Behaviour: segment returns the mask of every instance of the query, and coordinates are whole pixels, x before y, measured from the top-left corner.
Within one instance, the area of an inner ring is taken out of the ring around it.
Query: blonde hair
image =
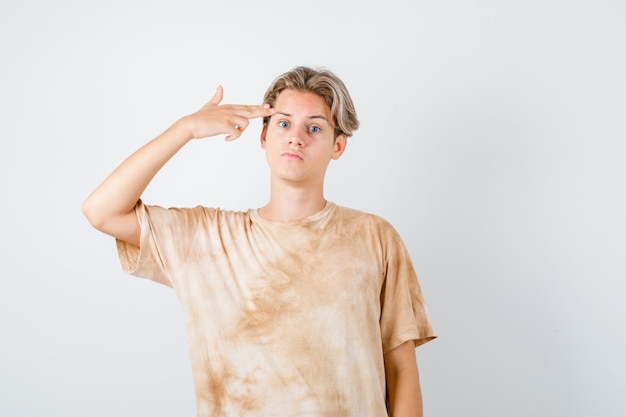
[[[325,69],[315,69],[303,66],[299,66],[281,75],[275,79],[265,93],[263,102],[273,106],[281,92],[287,89],[312,92],[322,97],[329,107],[335,130],[335,137],[344,133],[348,138],[360,126],[352,100],[344,83],[333,73]],[[270,117],[265,117],[262,123],[267,124]]]

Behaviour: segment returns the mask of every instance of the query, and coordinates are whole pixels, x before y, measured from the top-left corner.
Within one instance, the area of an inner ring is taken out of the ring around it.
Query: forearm
[[[423,409],[421,389],[419,379],[419,373],[415,357],[415,353],[414,346],[412,341],[408,341],[394,349],[385,355],[385,362],[387,389],[390,413],[390,417],[423,417]]]
[[[127,214],[133,210],[137,202],[150,182],[158,172],[192,137],[181,118],[162,134],[136,151],[118,166],[88,197],[83,204],[83,212],[92,224],[97,227],[103,225],[108,219]]]
[[[388,382],[388,389],[390,412],[390,417],[423,417],[423,408],[421,390],[419,384],[419,380],[416,372],[406,371],[398,371]]]

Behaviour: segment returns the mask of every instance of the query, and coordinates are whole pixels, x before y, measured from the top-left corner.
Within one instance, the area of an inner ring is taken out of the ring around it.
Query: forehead
[[[330,109],[323,98],[318,94],[308,91],[303,91],[291,89],[286,89],[279,94],[274,103],[273,106],[277,112],[293,115],[305,116],[320,115],[330,118]]]

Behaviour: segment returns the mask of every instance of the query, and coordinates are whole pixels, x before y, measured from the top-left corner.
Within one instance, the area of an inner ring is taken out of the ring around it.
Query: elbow
[[[89,197],[82,203],[82,212],[92,226],[98,230],[101,230],[103,223],[102,217],[97,215],[97,210],[96,210],[90,197]]]

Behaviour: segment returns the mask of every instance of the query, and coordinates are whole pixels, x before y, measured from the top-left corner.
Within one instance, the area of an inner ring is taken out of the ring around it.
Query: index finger
[[[236,110],[241,113],[241,115],[249,119],[268,116],[272,115],[274,113],[274,109],[268,104],[262,104],[260,105],[235,105]]]

